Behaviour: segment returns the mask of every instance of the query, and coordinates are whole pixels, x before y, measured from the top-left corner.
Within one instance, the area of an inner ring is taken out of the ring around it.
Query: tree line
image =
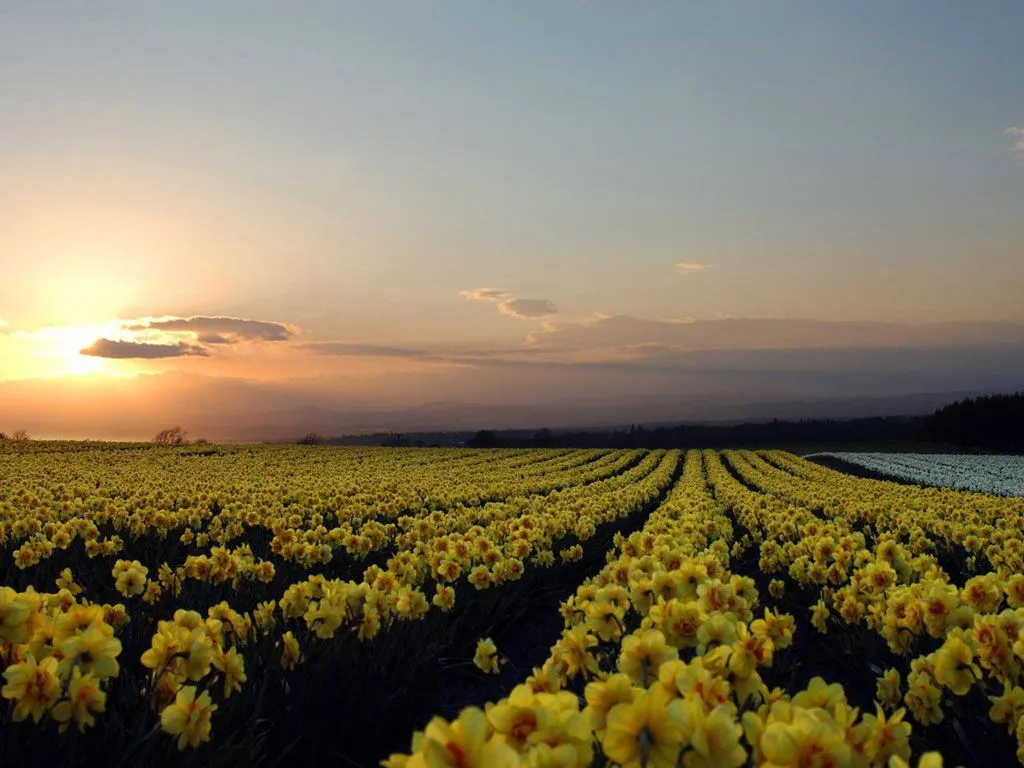
[[[1024,452],[1024,391],[1010,394],[997,394],[965,398],[940,408],[922,424],[921,438],[934,442],[950,444],[966,450]]]
[[[476,432],[438,432],[404,435],[395,433],[327,438],[313,431],[295,442],[305,445],[381,445],[393,447],[425,447],[459,445],[475,448],[707,448],[745,447],[754,448],[813,446],[883,447],[888,446],[951,448],[968,451],[1024,452],[1024,392],[968,397],[941,407],[930,416],[887,416],[846,419],[808,419],[728,424],[683,424],[648,427],[641,425],[610,429],[568,430],[480,430]],[[206,439],[189,440],[188,433],[179,426],[160,431],[152,442],[164,445],[206,444]],[[25,430],[18,430],[9,437],[0,431],[0,439],[28,440]]]
[[[467,447],[497,447],[600,448],[688,448],[763,447],[838,444],[872,444],[907,443],[915,441],[924,418],[895,416],[841,420],[835,419],[773,420],[768,422],[722,425],[686,424],[649,427],[634,425],[627,428],[603,430],[556,431],[545,428],[525,436],[520,433],[484,430],[478,432],[466,442]]]

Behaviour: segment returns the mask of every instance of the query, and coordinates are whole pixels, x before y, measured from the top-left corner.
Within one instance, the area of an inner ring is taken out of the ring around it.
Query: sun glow
[[[51,375],[86,375],[90,374],[125,375],[115,367],[114,361],[81,354],[81,350],[93,343],[96,339],[108,334],[111,329],[105,326],[85,326],[81,327],[47,327],[28,335],[34,343],[33,356],[46,362]]]

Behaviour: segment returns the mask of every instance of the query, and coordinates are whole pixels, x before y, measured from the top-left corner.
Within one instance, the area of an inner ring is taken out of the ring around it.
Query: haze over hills
[[[285,326],[224,318],[193,318],[187,321],[160,321],[164,326],[197,328],[194,342],[111,342],[103,347],[104,354],[167,354],[166,349],[190,351],[169,359],[177,367],[147,372],[143,362],[119,375],[93,373],[0,381],[0,430],[26,429],[35,436],[147,440],[160,430],[179,425],[198,438],[252,441],[294,439],[311,430],[326,435],[405,431],[606,427],[615,425],[922,414],[965,395],[1012,391],[1024,379],[1024,324],[955,324],[909,328],[898,324],[760,323],[725,320],[694,323],[645,322],[607,318],[582,327],[540,333],[536,343],[498,349],[383,347],[344,343],[315,343],[293,338]],[[752,334],[762,334],[761,347],[717,347],[725,336],[739,332],[752,344]],[[203,354],[190,354],[205,343]],[[814,346],[785,347],[797,342]]]
[[[406,410],[363,414],[321,413],[327,418],[319,422],[323,426],[310,428],[327,435],[422,431],[474,431],[479,429],[596,428],[620,427],[631,424],[656,425],[686,423],[736,423],[782,419],[855,418],[875,416],[924,415],[961,397],[979,394],[975,392],[945,392],[869,398],[838,398],[776,402],[730,402],[728,398],[696,397],[684,401],[623,403],[603,408],[566,405],[514,407],[467,403],[437,403]],[[273,425],[273,431],[280,431],[284,425]]]
[[[380,432],[447,431],[474,431],[480,429],[597,428],[636,424],[656,425],[683,422],[717,423],[802,418],[852,418],[868,416],[926,414],[946,403],[981,390],[953,390],[880,396],[761,399],[742,393],[551,400],[517,405],[455,400],[433,401],[406,407],[372,407],[365,403],[341,406],[324,403],[294,404],[286,393],[272,386],[229,380],[165,381],[156,376],[140,380],[81,381],[71,388],[62,387],[60,381],[0,384],[0,416],[3,429],[24,428],[34,437],[147,440],[164,427],[180,425],[194,437],[225,441],[293,440],[312,430],[326,436]],[[44,410],[31,413],[10,408],[12,403],[25,400],[30,389],[33,398],[43,396],[50,405]]]

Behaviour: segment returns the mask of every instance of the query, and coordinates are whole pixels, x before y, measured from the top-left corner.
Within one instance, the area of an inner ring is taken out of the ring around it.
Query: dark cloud
[[[551,301],[544,299],[532,299],[514,298],[499,302],[499,311],[516,318],[533,319],[547,317],[557,313],[557,309]]]
[[[228,344],[232,344],[232,339],[221,334],[201,333],[197,335],[198,341],[205,344],[221,345]]]
[[[125,329],[132,331],[157,331],[171,333],[194,333],[201,342],[213,344],[228,344],[246,341],[266,341],[270,342],[291,340],[296,334],[296,329],[283,323],[219,316],[195,316],[187,318],[152,318],[125,325]]]
[[[91,345],[81,350],[80,354],[89,356],[113,359],[153,359],[192,356],[200,356],[205,357],[209,355],[208,351],[200,345],[181,342],[174,344],[164,344],[122,341],[100,338]]]
[[[514,297],[509,292],[498,289],[488,288],[479,288],[463,291],[459,294],[465,299],[477,301],[487,301],[497,304],[499,311],[506,315],[520,319],[539,319],[548,317],[558,313],[557,307],[550,301],[546,299],[531,299]]]
[[[423,350],[355,343],[341,342],[320,342],[298,345],[298,348],[322,355],[406,358],[425,358],[428,354]]]

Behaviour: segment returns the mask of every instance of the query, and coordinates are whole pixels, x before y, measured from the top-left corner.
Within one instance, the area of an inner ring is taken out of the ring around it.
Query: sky
[[[707,3],[535,2],[96,2],[4,0],[0,4],[0,429],[30,428],[52,434],[141,432],[187,416],[199,430],[228,392],[252,418],[285,407],[392,409],[443,400],[513,405],[692,397],[731,392],[740,401],[1024,387],[1024,6],[1018,2]],[[128,428],[118,406],[129,395],[154,406]],[[78,402],[85,391],[91,398],[54,421],[45,414],[54,396]],[[188,412],[175,404],[188,391],[210,408]]]

